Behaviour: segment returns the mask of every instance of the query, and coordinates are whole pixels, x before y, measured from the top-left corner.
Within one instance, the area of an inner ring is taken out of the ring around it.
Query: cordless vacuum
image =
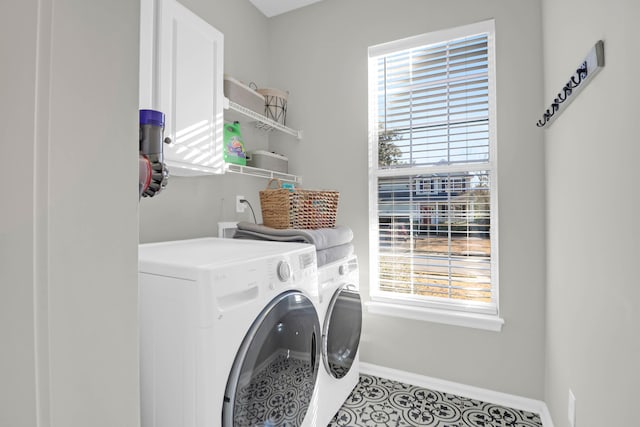
[[[154,110],[140,110],[139,157],[139,198],[144,197],[152,197],[161,192],[166,186],[169,175],[168,167],[164,164],[163,151],[163,143],[168,142],[163,139],[165,118],[164,113]]]

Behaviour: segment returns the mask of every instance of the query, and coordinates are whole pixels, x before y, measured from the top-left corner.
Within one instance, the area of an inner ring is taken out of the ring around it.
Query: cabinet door
[[[197,175],[223,172],[222,149],[223,119],[223,34],[202,19],[174,0],[158,0],[158,9],[157,56],[158,60],[156,93],[158,106],[166,115],[165,136],[170,138],[172,142],[164,147],[165,160],[172,175]]]

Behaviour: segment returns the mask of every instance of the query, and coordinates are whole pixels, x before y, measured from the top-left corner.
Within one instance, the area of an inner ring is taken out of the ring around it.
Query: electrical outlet
[[[575,427],[576,404],[576,400],[574,395],[571,389],[569,389],[568,404],[568,414],[569,426],[571,427]]]
[[[236,213],[243,213],[245,210],[245,204],[240,200],[244,200],[245,198],[244,196],[240,195],[236,195]]]

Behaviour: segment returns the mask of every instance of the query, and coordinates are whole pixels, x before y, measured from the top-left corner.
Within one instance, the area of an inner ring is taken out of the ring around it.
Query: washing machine
[[[317,406],[312,403],[321,366],[321,344],[322,328],[318,314],[319,301],[315,247],[306,244],[205,238],[139,245],[139,264],[141,411],[142,427],[175,427],[314,426]]]
[[[353,256],[343,260],[319,267],[318,274],[320,308],[319,313],[323,323],[322,336],[322,366],[318,375],[316,398],[313,403],[318,407],[313,425],[327,426],[346,400],[359,381],[359,346],[362,323],[362,306],[359,291],[359,273],[357,257]]]

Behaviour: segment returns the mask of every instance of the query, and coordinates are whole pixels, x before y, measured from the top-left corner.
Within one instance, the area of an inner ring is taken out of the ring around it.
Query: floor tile
[[[358,384],[328,427],[392,427],[409,426],[468,427],[542,427],[542,423],[538,414],[510,408],[402,383],[374,376],[361,374]]]

